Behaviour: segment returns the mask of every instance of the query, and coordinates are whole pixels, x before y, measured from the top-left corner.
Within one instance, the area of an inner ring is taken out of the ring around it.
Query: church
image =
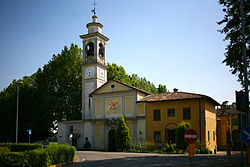
[[[103,25],[97,21],[97,16],[94,15],[91,22],[86,25],[88,33],[80,36],[83,42],[82,84],[82,120],[70,121],[63,121],[58,123],[58,144],[68,143],[77,147],[77,149],[83,149],[85,141],[89,141],[93,150],[115,150],[115,131],[117,127],[117,122],[121,115],[124,116],[133,143],[143,143],[150,141],[163,144],[169,142],[175,142],[175,129],[182,120],[189,122],[193,128],[197,131],[198,137],[201,141],[205,141],[206,145],[212,150],[216,150],[216,117],[215,106],[220,104],[208,96],[191,93],[179,92],[176,88],[173,93],[157,94],[155,95],[151,93],[115,80],[107,81],[107,77],[106,46],[109,38],[102,34]]]

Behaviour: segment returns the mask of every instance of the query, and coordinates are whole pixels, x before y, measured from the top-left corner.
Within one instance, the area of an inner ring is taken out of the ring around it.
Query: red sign
[[[191,144],[196,142],[197,138],[197,133],[194,129],[190,129],[186,131],[184,135],[184,140],[185,138],[186,143]]]

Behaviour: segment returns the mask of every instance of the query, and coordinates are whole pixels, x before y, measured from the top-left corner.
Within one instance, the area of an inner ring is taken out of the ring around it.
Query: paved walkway
[[[133,153],[113,152],[109,152],[87,151],[76,151],[76,159],[74,163],[69,167],[96,167],[100,166],[105,167],[105,166],[110,167],[128,167],[126,166],[133,167],[156,167],[160,166],[175,167],[183,167],[190,166],[190,160],[187,154],[162,154],[140,153]],[[233,152],[231,158],[227,157],[225,152],[219,152],[215,155],[196,154],[192,161],[192,166],[203,167],[239,167],[243,167],[248,166],[246,163],[245,153],[244,153],[242,162],[241,159],[240,152]]]

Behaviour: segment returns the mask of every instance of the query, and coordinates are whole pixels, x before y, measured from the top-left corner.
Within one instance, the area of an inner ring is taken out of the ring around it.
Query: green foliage
[[[38,143],[0,143],[0,147],[7,147],[10,151],[15,152],[20,152],[32,150],[40,148],[43,148],[43,145]]]
[[[56,128],[54,126],[56,121],[61,121],[62,118],[67,118],[67,120],[72,120],[81,119],[81,76],[82,50],[76,45],[72,44],[70,48],[65,47],[61,54],[53,55],[52,60],[41,69],[39,67],[38,71],[31,76],[25,77],[21,80],[24,83],[18,87],[20,88],[19,95],[19,131],[18,142],[28,142],[28,136],[27,129],[32,129],[31,141],[44,140],[51,134],[51,128]],[[0,93],[0,127],[9,127],[7,128],[2,128],[2,135],[0,135],[0,141],[5,142],[15,142],[15,124],[16,116],[17,82],[15,79],[9,86]]]
[[[65,46],[61,53],[62,54],[53,55],[52,61],[51,59],[48,64],[44,66],[41,76],[45,80],[40,82],[46,82],[45,87],[40,87],[46,92],[44,96],[46,96],[46,102],[48,106],[48,110],[50,114],[54,117],[54,120],[61,121],[63,117],[69,120],[77,120],[81,119],[81,104],[82,82],[82,51],[77,45],[71,44],[71,46],[69,49]]]
[[[67,144],[61,145],[54,144],[50,145],[45,148],[40,148],[28,151],[22,152],[18,152],[0,151],[0,167],[5,166],[3,167],[15,166],[20,167],[18,166],[25,167],[45,167],[49,165],[58,164],[64,162],[73,161],[74,156],[76,151],[75,147],[71,146]]]
[[[167,153],[174,153],[178,152],[177,149],[177,145],[174,143],[171,144],[167,143],[166,143],[164,148]]]
[[[129,129],[126,124],[124,118],[122,114],[119,120],[117,128],[115,132],[115,137],[116,145],[118,149],[122,149],[124,151],[128,149],[129,147],[129,145],[131,141],[131,137],[129,135]]]
[[[240,5],[240,1],[238,0],[219,0],[219,2],[223,7],[223,12],[225,12],[225,16],[222,20],[217,23],[220,25],[225,24],[224,28],[218,32],[220,32],[226,35],[224,40],[229,40],[229,43],[226,48],[225,58],[222,63],[224,63],[231,68],[232,75],[233,74],[234,74],[238,76],[238,78],[242,85],[244,85],[243,82],[243,63],[242,54],[243,56],[242,47],[243,39],[241,35],[241,24]],[[243,0],[244,7],[245,23],[245,29],[246,35],[245,37],[246,41],[245,45],[247,45],[247,62],[249,68],[250,56],[249,44],[250,36],[250,8],[249,1],[247,0]]]
[[[146,78],[141,78],[136,74],[128,75],[123,67],[116,64],[115,63],[111,64],[108,63],[108,68],[107,75],[108,81],[112,80],[116,80],[141,89],[152,93],[165,93],[169,91],[166,89],[166,85],[161,85],[161,83],[157,89],[154,85],[154,84],[149,81],[148,82]]]
[[[52,134],[51,129],[56,129],[56,123],[64,118],[68,120],[76,120],[81,119],[81,113],[82,105],[81,101],[82,91],[82,50],[77,45],[71,44],[70,48],[65,46],[61,53],[53,56],[53,58],[45,65],[37,70],[37,72],[30,76],[24,76],[20,81],[24,82],[19,87],[19,117],[18,142],[28,142],[29,138],[27,130],[32,129],[31,143],[38,140],[45,140]],[[7,88],[0,92],[0,127],[3,127],[1,132],[0,139],[1,142],[15,142],[15,136],[16,108],[17,100],[17,81],[13,80]],[[165,85],[159,85],[159,89],[155,87],[154,84],[144,78],[140,78],[137,74],[127,75],[124,68],[113,63],[114,64],[108,64],[108,81],[114,79],[139,88],[152,93],[160,93],[167,92]]]
[[[145,142],[144,149],[150,151],[154,150],[158,147],[157,146],[154,142],[148,141],[150,142]]]
[[[28,162],[26,154],[23,152],[17,152],[19,153],[14,152],[10,152],[0,151],[0,167],[26,167],[28,166]]]
[[[190,123],[182,121],[180,124],[179,123],[176,129],[176,142],[177,146],[179,149],[184,150],[186,149],[188,145],[185,141],[184,138],[184,134],[187,130],[191,128],[191,127]]]
[[[206,148],[206,145],[204,141],[197,140],[197,142],[195,144],[195,154],[208,154],[212,151],[210,149]]]
[[[72,161],[74,157],[76,149],[76,148],[67,144],[61,144],[59,145],[57,144],[47,145],[46,149],[48,153],[49,159],[49,163],[50,165],[57,164],[63,162]]]
[[[32,150],[28,152],[26,152],[27,158],[29,165],[29,166],[34,167],[47,167],[48,163],[48,154],[46,149],[34,149],[36,150]]]

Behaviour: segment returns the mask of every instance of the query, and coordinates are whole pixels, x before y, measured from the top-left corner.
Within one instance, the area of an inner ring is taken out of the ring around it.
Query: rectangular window
[[[154,121],[156,121],[160,120],[160,110],[154,110]]]
[[[168,109],[168,116],[171,117],[175,116],[175,109]]]
[[[190,108],[183,108],[183,119],[191,119],[191,112]]]
[[[215,131],[213,131],[213,139],[215,142]]]
[[[160,131],[154,131],[154,142],[156,143],[160,143],[161,141],[161,135]]]
[[[208,141],[210,141],[210,135],[208,130]]]

